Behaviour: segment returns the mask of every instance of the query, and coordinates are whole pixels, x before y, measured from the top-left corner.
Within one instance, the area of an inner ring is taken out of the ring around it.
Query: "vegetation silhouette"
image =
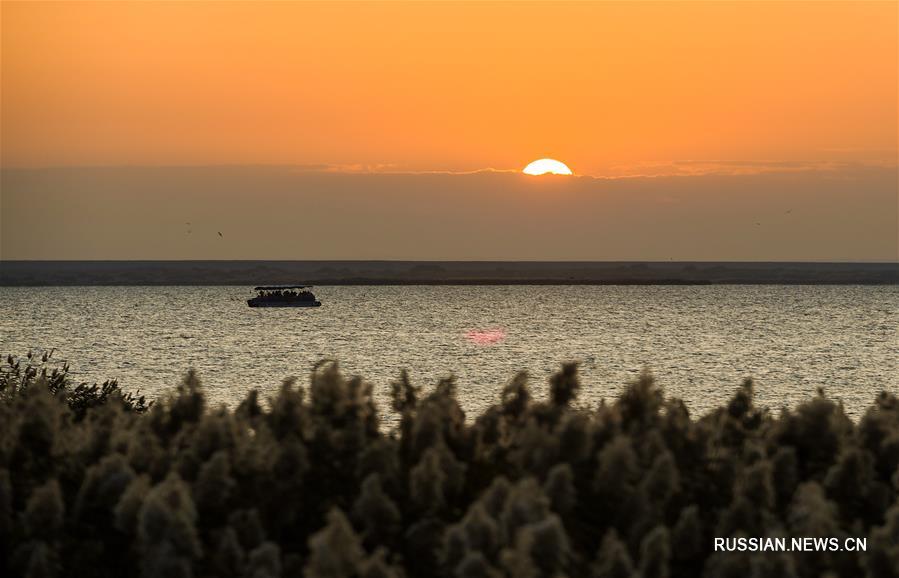
[[[75,419],[79,420],[83,418],[89,408],[105,404],[114,399],[127,411],[144,412],[152,405],[152,401],[148,402],[144,396],[121,390],[117,380],[108,380],[101,384],[73,383],[70,377],[68,362],[62,361],[57,363],[52,357],[55,350],[32,352],[28,352],[24,358],[7,355],[5,364],[0,365],[0,403],[9,403],[14,397],[24,395],[28,388],[38,384],[52,395],[61,397],[69,407]]]
[[[276,577],[280,576],[384,578],[410,576],[656,578],[690,576],[841,576],[896,577],[899,570],[899,399],[883,392],[857,424],[846,417],[841,406],[822,394],[776,416],[753,405],[753,382],[745,381],[727,405],[695,420],[678,399],[667,399],[648,373],[640,376],[614,401],[589,410],[575,406],[579,385],[576,364],[567,364],[550,380],[548,401],[533,401],[525,374],[519,374],[503,389],[500,402],[467,421],[448,378],[426,395],[403,373],[393,385],[393,409],[401,417],[394,431],[382,426],[369,383],[340,374],[336,361],[316,365],[307,389],[288,379],[266,407],[252,390],[237,408],[208,408],[196,374],[189,372],[175,392],[144,410],[116,394],[103,396],[103,402],[73,405],[58,381],[39,372],[0,404],[0,553],[8,576]],[[867,537],[867,552],[713,552],[713,538],[738,536]]]

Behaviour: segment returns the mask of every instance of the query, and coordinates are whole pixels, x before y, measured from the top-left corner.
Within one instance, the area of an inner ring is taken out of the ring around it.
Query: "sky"
[[[899,185],[897,179],[899,4],[892,2],[789,2],[473,3],[3,2],[0,6],[0,259],[222,259],[899,260]],[[574,177],[525,177],[519,170],[541,156],[562,160],[576,173]]]

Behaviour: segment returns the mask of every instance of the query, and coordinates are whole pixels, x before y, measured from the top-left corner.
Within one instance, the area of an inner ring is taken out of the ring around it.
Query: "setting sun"
[[[543,175],[547,174],[562,175],[573,175],[571,169],[563,163],[554,159],[544,158],[532,162],[523,169],[523,173],[529,175]]]

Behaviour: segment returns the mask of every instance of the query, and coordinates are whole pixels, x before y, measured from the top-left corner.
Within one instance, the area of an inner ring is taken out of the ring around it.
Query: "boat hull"
[[[317,307],[321,306],[321,301],[291,302],[264,302],[249,300],[247,302],[249,307],[258,308],[281,307],[281,308],[286,307],[290,308],[297,307]]]

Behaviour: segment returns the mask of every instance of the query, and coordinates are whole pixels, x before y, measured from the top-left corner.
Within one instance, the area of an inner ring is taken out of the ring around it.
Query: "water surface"
[[[704,412],[726,401],[743,378],[752,375],[757,380],[757,400],[770,407],[791,406],[813,395],[819,386],[844,402],[848,413],[857,417],[882,389],[896,392],[899,369],[899,288],[890,286],[416,286],[316,287],[324,306],[314,309],[249,309],[244,301],[252,291],[237,287],[92,287],[0,288],[0,353],[24,353],[30,348],[57,348],[59,358],[68,360],[77,379],[92,381],[117,377],[123,386],[155,397],[171,389],[189,366],[197,369],[212,402],[236,405],[252,387],[270,396],[286,376],[298,376],[302,384],[315,361],[325,358],[338,359],[346,372],[362,375],[373,384],[380,408],[388,409],[389,383],[406,367],[416,383],[430,388],[442,376],[455,374],[462,407],[471,414],[498,400],[502,386],[519,370],[529,371],[537,398],[546,395],[546,377],[565,360],[582,361],[582,403],[591,404],[613,397],[645,367],[651,370],[669,395],[683,398],[692,412]]]

